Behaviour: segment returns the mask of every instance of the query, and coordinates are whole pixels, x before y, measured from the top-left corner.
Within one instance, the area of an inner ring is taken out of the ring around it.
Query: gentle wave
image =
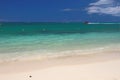
[[[31,51],[17,52],[10,55],[8,54],[10,53],[6,54],[0,54],[0,63],[7,62],[20,61],[29,60],[27,61],[32,60],[42,60],[52,58],[57,58],[62,57],[60,58],[70,56],[86,55],[93,54],[97,54],[106,53],[104,54],[111,53],[120,53],[120,45],[110,45],[108,46],[107,46],[95,48],[82,50],[83,49],[79,50],[81,49],[77,50],[79,49],[75,50],[69,50],[58,52],[47,52],[47,51],[43,53],[42,54],[39,50]]]
[[[76,55],[81,55],[88,54],[99,53],[120,52],[119,49],[120,51],[120,25],[116,24],[104,25],[97,23],[91,23],[97,25],[93,25],[78,23],[30,23],[26,24],[22,23],[3,23],[1,27],[0,25],[0,60],[1,62],[6,61],[17,61],[27,59],[25,60],[32,59],[41,59],[45,58],[65,56]]]

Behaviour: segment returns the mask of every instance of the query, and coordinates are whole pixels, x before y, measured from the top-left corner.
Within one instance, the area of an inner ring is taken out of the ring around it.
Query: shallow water
[[[106,51],[106,49],[109,53],[109,50],[113,52],[119,52],[120,50],[120,24],[91,24],[73,23],[3,23],[1,27],[0,25],[0,60],[23,59],[21,58],[23,57],[27,58],[26,59],[34,55],[40,56],[38,57],[41,58],[45,56],[52,56],[56,55],[60,56],[69,55],[80,55],[88,53],[96,53],[102,51]]]

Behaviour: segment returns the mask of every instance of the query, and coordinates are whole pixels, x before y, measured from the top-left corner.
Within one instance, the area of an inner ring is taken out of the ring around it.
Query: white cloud
[[[97,5],[95,6],[102,5],[111,4],[115,1],[113,0],[100,0],[94,3],[90,3],[90,5]]]
[[[98,14],[105,14],[115,16],[120,16],[120,2],[119,2],[116,0],[98,0],[97,2],[91,3],[90,3],[88,8],[87,9],[88,13],[91,14],[97,13]]]
[[[65,12],[69,11],[73,11],[73,9],[67,8],[63,9],[61,10],[63,11],[67,11]]]
[[[60,10],[66,12],[75,11],[80,11],[80,9],[74,9],[70,8],[67,8]]]

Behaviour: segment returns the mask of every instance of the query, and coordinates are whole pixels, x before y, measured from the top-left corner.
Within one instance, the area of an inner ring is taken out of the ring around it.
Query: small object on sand
[[[30,74],[29,78],[33,77],[31,76]]]

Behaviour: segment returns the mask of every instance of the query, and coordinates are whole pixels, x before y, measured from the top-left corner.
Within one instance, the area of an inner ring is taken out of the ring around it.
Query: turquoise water
[[[10,60],[26,58],[26,59],[31,57],[35,56],[35,58],[41,58],[47,56],[47,57],[51,56],[55,56],[74,55],[78,55],[90,53],[99,53],[104,51],[107,52],[119,52],[120,50],[120,24],[92,24],[74,23],[2,23],[2,25],[0,25],[0,61],[5,60]]]

